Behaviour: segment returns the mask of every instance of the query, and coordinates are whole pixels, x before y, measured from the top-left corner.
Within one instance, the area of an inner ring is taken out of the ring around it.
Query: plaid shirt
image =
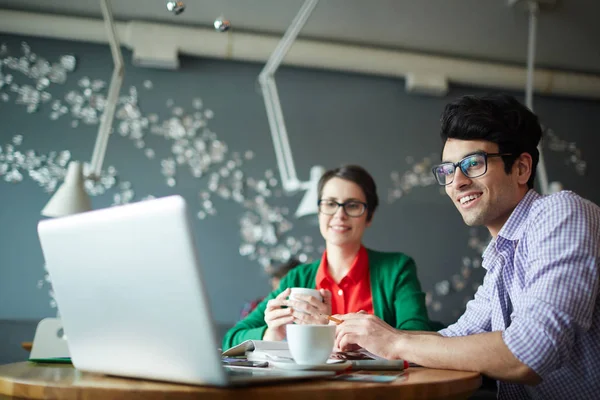
[[[493,331],[502,331],[503,340],[515,357],[535,371],[544,380],[540,385],[532,386],[498,381],[498,399],[585,399],[600,398],[600,312],[599,279],[600,251],[600,207],[568,191],[542,197],[531,189],[518,205],[495,239],[490,242],[483,255],[483,266],[487,271],[484,281],[468,304],[464,315],[454,324],[439,332],[445,336],[462,336]]]

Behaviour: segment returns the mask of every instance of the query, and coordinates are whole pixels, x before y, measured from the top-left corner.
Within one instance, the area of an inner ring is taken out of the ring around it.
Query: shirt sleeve
[[[405,256],[400,259],[403,264],[400,269],[401,273],[397,282],[395,290],[394,308],[396,312],[396,328],[404,330],[428,331],[431,330],[425,302],[425,295],[422,291],[417,275],[415,261],[411,258]]]
[[[528,250],[525,271],[525,288],[514,308],[511,316],[512,324],[502,333],[505,344],[516,357],[543,378],[563,365],[568,359],[578,334],[590,329],[598,293],[598,260],[600,260],[600,214],[591,206],[575,198],[559,197],[550,207],[533,209],[529,220],[535,221],[524,240]]]
[[[492,331],[491,330],[491,318],[490,295],[493,288],[493,284],[488,272],[486,274],[483,283],[479,287],[474,296],[473,300],[468,302],[464,313],[457,322],[444,329],[437,332],[440,334],[447,337],[464,336]]]

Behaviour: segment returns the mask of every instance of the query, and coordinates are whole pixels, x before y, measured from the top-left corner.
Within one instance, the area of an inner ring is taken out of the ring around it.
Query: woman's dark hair
[[[524,153],[529,153],[532,158],[532,172],[527,184],[529,188],[533,188],[537,165],[539,160],[539,153],[537,148],[542,136],[542,130],[537,116],[530,110],[513,97],[505,94],[495,94],[480,97],[474,96],[464,96],[449,104],[445,108],[441,118],[441,136],[444,146],[448,139],[471,140],[483,140],[498,144],[499,153],[511,153],[513,156],[503,156],[506,174],[510,173],[512,167],[517,157]]]
[[[274,267],[270,266],[267,268],[267,272],[272,278],[276,278],[281,279],[291,270],[301,264],[299,260],[293,257],[282,264]]]
[[[378,198],[376,190],[376,185],[371,175],[362,167],[354,165],[344,165],[325,172],[319,181],[318,186],[318,191],[319,199],[321,199],[324,186],[331,179],[337,177],[357,184],[362,190],[365,195],[367,206],[367,221],[370,221],[378,205]]]

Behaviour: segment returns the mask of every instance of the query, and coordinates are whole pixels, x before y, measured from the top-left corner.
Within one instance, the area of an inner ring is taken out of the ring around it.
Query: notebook
[[[222,356],[246,356],[248,360],[255,361],[275,361],[283,359],[292,359],[287,342],[283,341],[246,340],[238,345],[223,351]]]
[[[233,368],[223,367],[202,269],[195,247],[195,241],[185,200],[179,196],[171,196],[54,219],[43,220],[38,225],[38,234],[55,295],[73,365],[78,370],[111,375],[202,385],[225,386],[325,377],[334,373],[327,371],[288,371],[260,368]]]
[[[281,341],[246,340],[238,345],[225,350],[221,355],[229,357],[244,356],[249,360],[254,361],[267,361],[274,364],[293,360],[287,342]],[[333,352],[327,362],[335,370],[335,364],[349,362],[353,370],[403,370],[409,367],[409,363],[404,360],[399,359],[395,360],[388,360],[378,356],[364,349],[360,349],[355,351]]]

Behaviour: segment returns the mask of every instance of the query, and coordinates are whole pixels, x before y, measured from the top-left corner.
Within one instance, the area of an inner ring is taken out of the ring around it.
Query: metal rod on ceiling
[[[537,17],[539,9],[537,1],[528,1],[529,21],[528,50],[527,48],[527,69],[526,80],[525,101],[528,108],[533,111],[533,94],[534,72],[536,45],[537,23]],[[548,178],[542,151],[542,146],[541,142],[538,144],[539,160],[536,173],[541,192],[543,194],[549,194],[548,183]]]

